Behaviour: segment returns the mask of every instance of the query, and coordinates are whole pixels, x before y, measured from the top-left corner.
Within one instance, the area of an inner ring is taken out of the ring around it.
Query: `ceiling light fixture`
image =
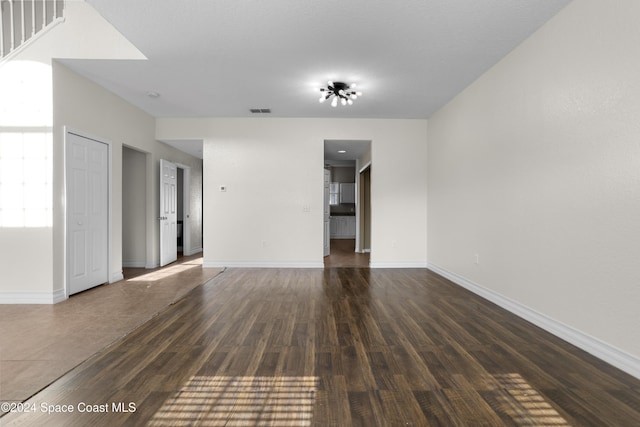
[[[342,82],[338,82],[328,81],[326,89],[325,87],[320,88],[321,96],[318,102],[323,103],[331,98],[331,106],[336,107],[339,101],[343,105],[352,105],[354,100],[363,94],[359,91],[355,91],[356,85],[355,83],[348,85]]]

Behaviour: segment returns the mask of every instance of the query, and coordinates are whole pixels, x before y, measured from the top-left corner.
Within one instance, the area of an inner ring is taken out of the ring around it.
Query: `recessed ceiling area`
[[[325,161],[350,161],[352,162],[362,157],[365,153],[371,149],[371,141],[367,140],[324,140],[324,157]],[[339,152],[344,150],[344,153]]]
[[[67,66],[156,117],[252,117],[251,108],[268,106],[272,112],[268,117],[427,118],[507,54],[566,5],[568,0],[523,1],[505,0],[414,0],[367,2],[362,0],[322,1],[280,0],[246,2],[234,0],[198,1],[140,0],[87,0],[96,10],[144,54],[149,60],[60,60]],[[320,87],[329,80],[356,83],[364,95],[351,105],[334,107],[318,102]],[[161,94],[153,99],[148,93]]]

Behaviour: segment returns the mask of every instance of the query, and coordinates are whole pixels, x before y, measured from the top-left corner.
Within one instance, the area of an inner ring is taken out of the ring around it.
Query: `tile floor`
[[[206,282],[220,273],[220,269],[202,268],[201,253],[193,256],[180,258],[177,262],[161,269],[125,269],[125,280],[112,284],[100,286],[76,295],[63,302],[53,305],[0,305],[0,329],[2,336],[0,343],[0,401],[24,401],[85,360],[128,334],[197,286]]]
[[[162,269],[124,269],[125,280],[108,285],[100,286],[76,295],[61,303],[53,305],[0,305],[0,329],[3,335],[0,344],[0,401],[24,401],[79,364],[129,333],[197,286],[206,282],[220,273],[220,269],[203,269],[201,254],[190,257],[185,257]],[[354,252],[355,240],[331,240],[332,252],[330,257],[325,258],[325,267],[368,267],[369,254],[358,254]]]

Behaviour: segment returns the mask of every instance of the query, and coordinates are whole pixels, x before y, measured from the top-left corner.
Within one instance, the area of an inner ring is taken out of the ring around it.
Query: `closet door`
[[[108,145],[100,142],[71,133],[67,133],[66,170],[67,232],[67,262],[69,295],[74,294],[98,285],[108,282],[108,227],[109,221],[108,178],[109,170]]]

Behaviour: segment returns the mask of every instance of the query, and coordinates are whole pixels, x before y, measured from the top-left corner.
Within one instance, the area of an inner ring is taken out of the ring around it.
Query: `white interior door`
[[[330,171],[326,170],[324,172],[324,252],[324,256],[330,255]]]
[[[163,266],[169,264],[177,259],[177,166],[173,163],[161,158],[160,163],[160,265]]]
[[[67,263],[69,295],[79,292],[104,283],[108,282],[108,225],[109,221],[108,182],[109,165],[108,160],[108,145],[100,142],[67,132],[66,172],[67,224]]]

